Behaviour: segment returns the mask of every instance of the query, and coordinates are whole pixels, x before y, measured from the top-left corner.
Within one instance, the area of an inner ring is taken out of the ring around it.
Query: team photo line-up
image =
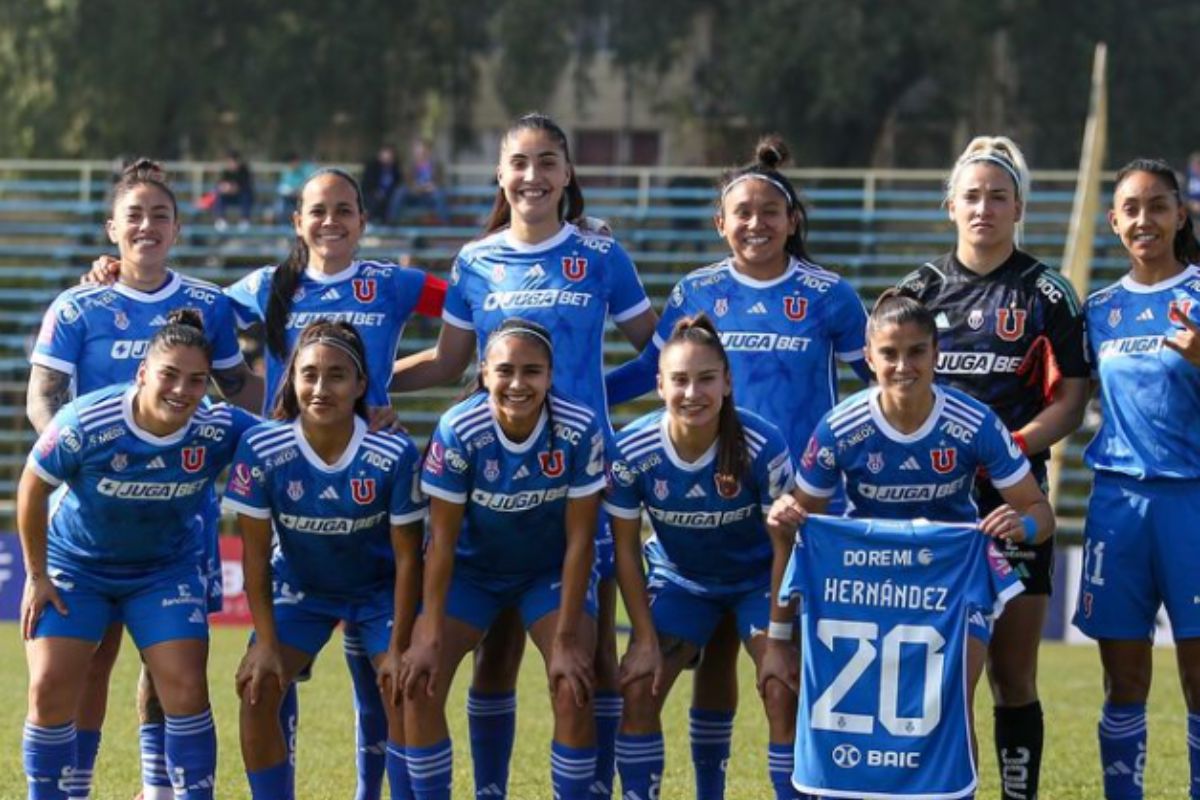
[[[1098,641],[1105,687],[1098,731],[1105,797],[1142,798],[1154,615],[1164,606],[1172,624],[1186,705],[1192,799],[1200,795],[1200,608],[1192,602],[1200,540],[1181,534],[1200,513],[1200,454],[1176,421],[1200,410],[1200,251],[1173,170],[1160,160],[1135,160],[1118,172],[1108,222],[1129,255],[1129,274],[1081,302],[1063,276],[1019,249],[1030,171],[1008,137],[976,137],[948,172],[944,206],[957,234],[954,250],[916,269],[867,309],[846,280],[809,259],[806,208],[784,168],[788,148],[778,137],[763,138],[749,163],[727,171],[714,192],[714,225],[730,256],[682,277],[657,315],[618,236],[585,212],[565,133],[545,115],[519,117],[500,140],[495,203],[479,237],[461,247],[446,282],[420,269],[355,258],[367,221],[358,182],[340,169],[319,169],[303,184],[292,219],[296,239],[287,257],[222,289],[168,267],[180,226],[176,199],[156,162],[133,162],[113,186],[106,230],[120,257],[99,257],[82,284],[61,293],[46,313],[32,355],[26,411],[39,436],[18,485],[18,523],[27,576],[20,612],[30,681],[22,754],[30,798],[89,797],[111,673],[126,627],[142,659],[138,706],[144,799],[214,797],[217,737],[207,689],[208,614],[222,606],[217,532],[222,507],[235,514],[253,631],[236,675],[241,753],[252,798],[296,796],[297,686],[340,624],[356,703],[358,799],[380,798],[385,775],[392,798],[449,799],[453,758],[445,704],[460,662],[473,659],[466,707],[476,797],[505,798],[516,731],[516,680],[528,636],[543,657],[554,719],[546,797],[564,798],[659,798],[664,770],[663,703],[683,670],[695,671],[688,725],[697,799],[723,798],[736,707],[738,650],[751,656],[768,725],[767,771],[776,798],[971,798],[978,780],[972,697],[982,674],[991,688],[1002,799],[1037,797],[1044,728],[1036,681],[1039,639],[1049,605],[1055,521],[1047,496],[1048,449],[1080,427],[1093,382],[1098,384],[1102,422],[1085,455],[1093,474],[1075,626]],[[458,381],[472,364],[478,372],[420,449],[389,397]],[[396,360],[403,327],[413,313],[442,320],[435,347]],[[614,432],[608,408],[653,391],[662,406]],[[610,319],[639,354],[606,374],[602,342]],[[255,326],[265,339],[263,374],[249,369],[236,331]],[[619,592],[633,632],[618,657],[615,617]],[[837,361],[863,383],[848,399],[837,398]],[[953,366],[975,354],[994,366],[985,374]]]

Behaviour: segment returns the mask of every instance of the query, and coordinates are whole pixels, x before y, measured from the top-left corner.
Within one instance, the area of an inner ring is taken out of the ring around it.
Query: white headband
[[[751,179],[758,179],[767,182],[776,188],[784,197],[790,210],[793,204],[792,196],[781,182],[767,175],[757,172],[747,172],[733,179],[727,184],[722,191],[721,196],[722,201],[732,188],[741,183]]]
[[[493,342],[512,335],[528,335],[533,337],[542,342],[550,353],[553,354],[553,347],[550,341],[546,336],[531,328],[514,326],[500,330],[492,335],[491,340]]]
[[[359,356],[352,347],[340,339],[329,336],[320,335],[303,343],[305,348],[315,345],[327,345],[343,351],[352,361],[360,374],[365,377],[367,373],[364,368]]]
[[[985,154],[973,155],[962,163],[962,167],[975,163],[986,162],[994,164],[1002,168],[1012,179],[1018,196],[1022,195],[1022,183],[1014,166],[1008,159],[989,153]]]

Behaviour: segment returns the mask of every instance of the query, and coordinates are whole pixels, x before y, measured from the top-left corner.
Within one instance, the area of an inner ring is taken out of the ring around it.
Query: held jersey
[[[390,405],[388,390],[397,346],[408,318],[414,311],[436,315],[433,285],[436,281],[421,270],[373,261],[353,262],[340,272],[330,276],[308,267],[300,278],[286,324],[285,338],[289,355],[304,328],[316,321],[335,320],[351,323],[363,339],[367,357],[368,388],[366,398],[370,407]],[[244,327],[265,322],[275,265],[253,271],[227,289],[239,324]],[[265,410],[271,410],[286,366],[286,356],[281,360],[267,348]]]
[[[1062,377],[1085,378],[1090,374],[1085,355],[1083,314],[1073,288],[1061,274],[1017,249],[1008,260],[984,277],[966,268],[952,253],[924,265],[901,281],[900,286],[920,299],[935,316],[938,332],[939,358],[937,368],[938,381],[969,394],[990,406],[1010,430],[1019,430],[1045,408],[1045,400],[1039,386],[1040,374],[1016,374],[1037,337],[1044,335],[1048,339]]]
[[[270,421],[259,424],[244,435],[234,460],[223,503],[228,509],[258,519],[270,519],[277,543],[273,566],[275,578],[293,594],[352,601],[364,600],[391,587],[395,576],[391,526],[404,525],[424,519],[427,507],[417,484],[420,455],[412,440],[402,433],[368,432],[366,424],[356,416],[353,436],[337,463],[327,464],[312,450],[298,421]]]
[[[205,336],[213,344],[213,367],[220,370],[235,367],[243,361],[236,335],[230,302],[215,285],[168,271],[166,284],[154,292],[142,292],[119,283],[106,286],[77,286],[62,292],[46,312],[31,358],[32,363],[72,376],[76,395],[83,395],[114,384],[132,381],[145,355],[150,341],[159,328],[167,324],[170,312],[182,308],[192,308],[202,313]]]
[[[522,442],[509,441],[495,420],[487,393],[480,392],[451,408],[442,418],[431,440],[422,471],[422,490],[431,497],[466,506],[456,550],[455,568],[488,579],[530,575],[561,568],[566,548],[565,516],[568,499],[594,495],[604,489],[606,437],[595,412],[555,392],[547,396],[547,407],[532,433]]]
[[[769,281],[759,281],[738,273],[729,259],[692,272],[676,285],[666,304],[653,341],[660,351],[678,320],[704,311],[717,327],[729,359],[737,404],[778,425],[791,452],[801,452],[816,424],[837,402],[837,374],[835,358],[847,363],[863,360],[867,319],[863,305],[848,282],[816,265],[793,258],[782,276]]]
[[[1115,472],[1141,479],[1200,479],[1200,457],[1190,425],[1200,411],[1200,370],[1162,343],[1183,328],[1176,316],[1180,314],[1200,323],[1200,267],[1191,264],[1177,277],[1149,286],[1135,282],[1127,276],[1119,282],[1090,296],[1086,304],[1089,352],[1099,377],[1102,415],[1100,427],[1085,453],[1085,461],[1091,469]]]
[[[1022,590],[1022,584],[989,539],[972,526],[921,522],[840,519],[810,515],[796,542],[781,588],[781,601],[797,595],[802,598],[802,682],[797,721],[793,783],[800,792],[827,798],[912,798],[930,800],[968,797],[977,780],[971,750],[966,681],[968,624],[972,616],[998,616],[1006,602]]]
[[[629,424],[617,435],[616,454],[612,463],[610,489],[603,507],[613,516],[638,520],[642,507],[646,507],[655,535],[645,551],[655,573],[699,595],[743,592],[769,581],[772,551],[763,518],[774,500],[792,487],[792,470],[789,452],[777,427],[756,415],[739,409],[750,461],[748,472],[733,486],[716,483],[716,443],[699,459],[691,463],[680,458],[667,433],[667,416],[663,410],[650,413]]]
[[[136,386],[121,383],[82,397],[61,409],[36,443],[27,465],[45,481],[56,486],[65,482],[68,488],[52,512],[49,531],[49,562],[52,567],[83,563],[105,569],[137,571],[170,566],[195,559],[196,533],[191,527],[195,518],[209,503],[212,482],[230,462],[241,434],[258,421],[252,415],[222,403],[196,409],[188,425],[163,438],[142,430],[134,421],[132,407]]]
[[[848,516],[893,519],[925,518],[957,522],[975,522],[979,515],[971,491],[978,467],[984,467],[998,490],[1014,485],[1030,471],[1030,465],[1004,424],[987,406],[961,392],[935,385],[933,410],[919,429],[907,435],[888,424],[880,407],[880,387],[865,389],[835,407],[817,426],[802,457],[795,481],[801,490],[814,497],[829,497],[845,476]]]
[[[651,307],[633,264],[619,244],[610,237],[583,232],[566,223],[556,235],[536,245],[520,244],[504,229],[462,248],[452,268],[443,318],[446,324],[475,332],[481,359],[488,334],[509,317],[520,317],[540,323],[551,332],[554,347],[553,386],[598,412],[606,428],[608,423],[603,367],[603,335],[608,316],[619,323],[636,317]]]

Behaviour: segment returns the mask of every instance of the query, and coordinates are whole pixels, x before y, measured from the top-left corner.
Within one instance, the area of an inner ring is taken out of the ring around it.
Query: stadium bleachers
[[[34,435],[24,416],[28,350],[47,305],[60,290],[75,283],[96,255],[115,251],[104,232],[109,166],[106,162],[0,161],[0,490],[2,523],[11,529],[12,492]],[[804,170],[795,173],[809,209],[809,244],[816,261],[848,277],[867,303],[917,265],[953,246],[953,232],[942,206],[941,174],[931,172]],[[638,266],[649,293],[658,306],[682,273],[724,257],[726,250],[711,226],[716,170],[624,169],[581,168],[588,214],[607,220]],[[195,201],[211,183],[217,164],[167,164],[180,199],[183,234],[173,250],[173,263],[189,274],[226,285],[252,268],[285,258],[292,238],[285,225],[265,223],[218,231]],[[444,274],[461,244],[477,235],[496,188],[488,182],[489,167],[450,168],[451,224],[429,224],[419,214],[391,227],[371,226],[361,245],[362,256],[404,261]],[[1023,247],[1052,265],[1061,260],[1074,191],[1074,174],[1035,174],[1023,240]],[[1077,529],[1091,480],[1079,462],[1086,431],[1071,439],[1058,503],[1065,530]],[[458,389],[448,388],[402,399],[399,415],[415,436],[422,439]],[[1103,223],[1097,229],[1092,287],[1108,284],[1126,269],[1120,248]],[[406,353],[431,345],[437,334],[437,323],[414,317],[400,346]],[[628,343],[611,335],[606,357],[612,365],[633,355]],[[280,165],[262,165],[258,186],[270,186],[269,174]],[[617,419],[628,419],[643,406],[621,408]],[[259,191],[258,207],[267,208],[273,199]]]

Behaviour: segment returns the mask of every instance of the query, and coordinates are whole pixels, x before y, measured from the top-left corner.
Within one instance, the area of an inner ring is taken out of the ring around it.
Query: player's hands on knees
[[[588,702],[595,682],[593,670],[593,654],[587,651],[573,634],[560,632],[555,635],[547,667],[549,687],[552,694],[556,691],[560,681],[566,680],[572,692],[577,706],[582,707]]]
[[[240,664],[235,677],[237,694],[242,701],[253,705],[257,704],[262,695],[262,690],[268,681],[274,681],[282,694],[286,690],[287,680],[282,654],[277,646],[268,645],[257,639],[249,647]]]
[[[767,525],[786,530],[792,533],[806,522],[808,513],[794,496],[790,494],[784,494],[775,500],[767,514]]]
[[[979,525],[981,532],[990,537],[1018,543],[1024,543],[1028,537],[1022,517],[1017,511],[1007,504],[1003,504],[995,509],[984,518]]]
[[[621,660],[618,673],[620,690],[624,691],[628,686],[639,680],[651,678],[651,694],[655,697],[659,697],[663,682],[664,664],[657,637],[652,634],[650,636],[631,639],[628,649]]]
[[[92,263],[90,270],[81,276],[80,283],[84,285],[109,285],[115,283],[119,276],[120,260],[114,256],[103,254],[96,258]]]
[[[369,430],[373,432],[382,430],[389,432],[406,432],[404,427],[400,424],[397,414],[391,405],[385,406],[373,406],[368,409],[369,423]]]
[[[781,640],[769,639],[757,673],[756,684],[760,697],[765,697],[767,683],[771,680],[777,680],[786,686],[795,694],[799,695],[799,655],[798,648],[794,642]]]
[[[376,668],[378,686],[384,699],[394,706],[400,706],[404,693],[403,676],[403,651],[398,645],[392,644],[388,649],[382,660]]]
[[[24,589],[21,604],[22,635],[25,641],[32,640],[37,625],[47,606],[52,605],[61,614],[65,616],[69,613],[67,606],[61,598],[49,577],[44,574],[27,578]]]
[[[435,696],[439,672],[439,665],[441,654],[440,636],[433,629],[433,623],[424,615],[419,615],[415,623],[410,644],[401,656],[399,679],[405,698],[412,698],[416,695],[421,677],[426,676],[426,695]]]
[[[1172,336],[1164,337],[1163,344],[1178,354],[1194,366],[1200,367],[1200,327],[1185,314],[1173,306],[1170,318],[1172,322],[1176,322],[1182,325],[1182,330],[1176,330]]]

